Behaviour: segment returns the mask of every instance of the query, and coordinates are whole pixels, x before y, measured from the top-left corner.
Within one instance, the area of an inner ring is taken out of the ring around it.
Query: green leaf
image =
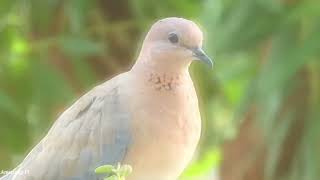
[[[104,166],[100,166],[95,169],[95,173],[100,174],[105,174],[112,173],[114,168],[114,166],[110,165],[102,165]]]
[[[121,177],[125,177],[132,173],[132,167],[129,165],[122,165],[119,170],[118,173]]]
[[[119,176],[114,175],[104,178],[104,180],[121,180],[117,177]]]

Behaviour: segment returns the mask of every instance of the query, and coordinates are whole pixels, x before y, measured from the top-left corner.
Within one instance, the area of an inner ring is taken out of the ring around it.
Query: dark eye
[[[169,41],[172,43],[178,43],[179,39],[177,34],[173,33],[170,33],[168,37]]]

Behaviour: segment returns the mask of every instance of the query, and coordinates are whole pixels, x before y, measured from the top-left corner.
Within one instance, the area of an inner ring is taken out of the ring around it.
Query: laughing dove
[[[177,179],[191,159],[200,137],[201,125],[197,98],[193,83],[189,75],[188,68],[193,60],[200,60],[211,66],[213,61],[201,50],[202,42],[202,33],[198,26],[191,21],[181,18],[167,18],[157,22],[152,26],[145,39],[138,59],[130,71],[123,73],[96,87],[77,101],[59,117],[47,134],[34,148],[13,172],[27,172],[23,174],[15,173],[0,178],[2,180],[76,180],[101,179],[94,174],[94,169],[101,165],[122,163],[132,165],[133,171],[128,180],[170,180]]]

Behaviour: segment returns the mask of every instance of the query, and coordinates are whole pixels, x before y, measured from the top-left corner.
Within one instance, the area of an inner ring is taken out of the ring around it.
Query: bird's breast
[[[191,159],[199,139],[200,134],[201,124],[197,101],[193,98],[196,98],[195,94],[191,94],[188,92],[177,92],[171,94],[165,91],[153,91],[149,92],[144,92],[146,98],[135,101],[135,107],[139,107],[134,114],[133,129],[134,138],[132,146],[129,152],[135,154],[135,156],[127,156],[132,158],[127,160],[135,165],[137,175],[143,169],[144,172],[149,172],[149,176],[155,176],[164,177],[158,179],[166,179],[165,177],[171,177],[167,179],[173,179],[181,173]]]
[[[188,89],[182,90],[177,89],[170,91],[159,91],[143,92],[147,94],[145,94],[144,99],[139,99],[135,102],[137,103],[136,107],[141,107],[137,109],[135,114],[134,121],[139,126],[145,126],[140,131],[149,135],[153,138],[158,139],[160,138],[165,140],[166,142],[174,144],[186,145],[192,144],[198,138],[200,131],[201,124],[199,111],[198,106],[197,97],[195,93],[187,88]]]

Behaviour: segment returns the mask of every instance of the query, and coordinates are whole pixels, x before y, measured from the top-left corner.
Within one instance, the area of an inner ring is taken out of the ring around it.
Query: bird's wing
[[[130,114],[126,106],[126,99],[121,93],[118,83],[114,83],[114,79],[111,81],[99,86],[81,98],[73,105],[61,115],[45,137],[41,141],[27,156],[23,162],[16,168],[20,172],[26,171],[25,177],[32,179],[44,179],[48,180],[55,179],[98,179],[94,173],[94,169],[100,165],[109,164],[116,164],[124,159],[128,147],[131,141],[130,124]],[[18,175],[14,175],[20,177],[12,179],[23,179]]]

